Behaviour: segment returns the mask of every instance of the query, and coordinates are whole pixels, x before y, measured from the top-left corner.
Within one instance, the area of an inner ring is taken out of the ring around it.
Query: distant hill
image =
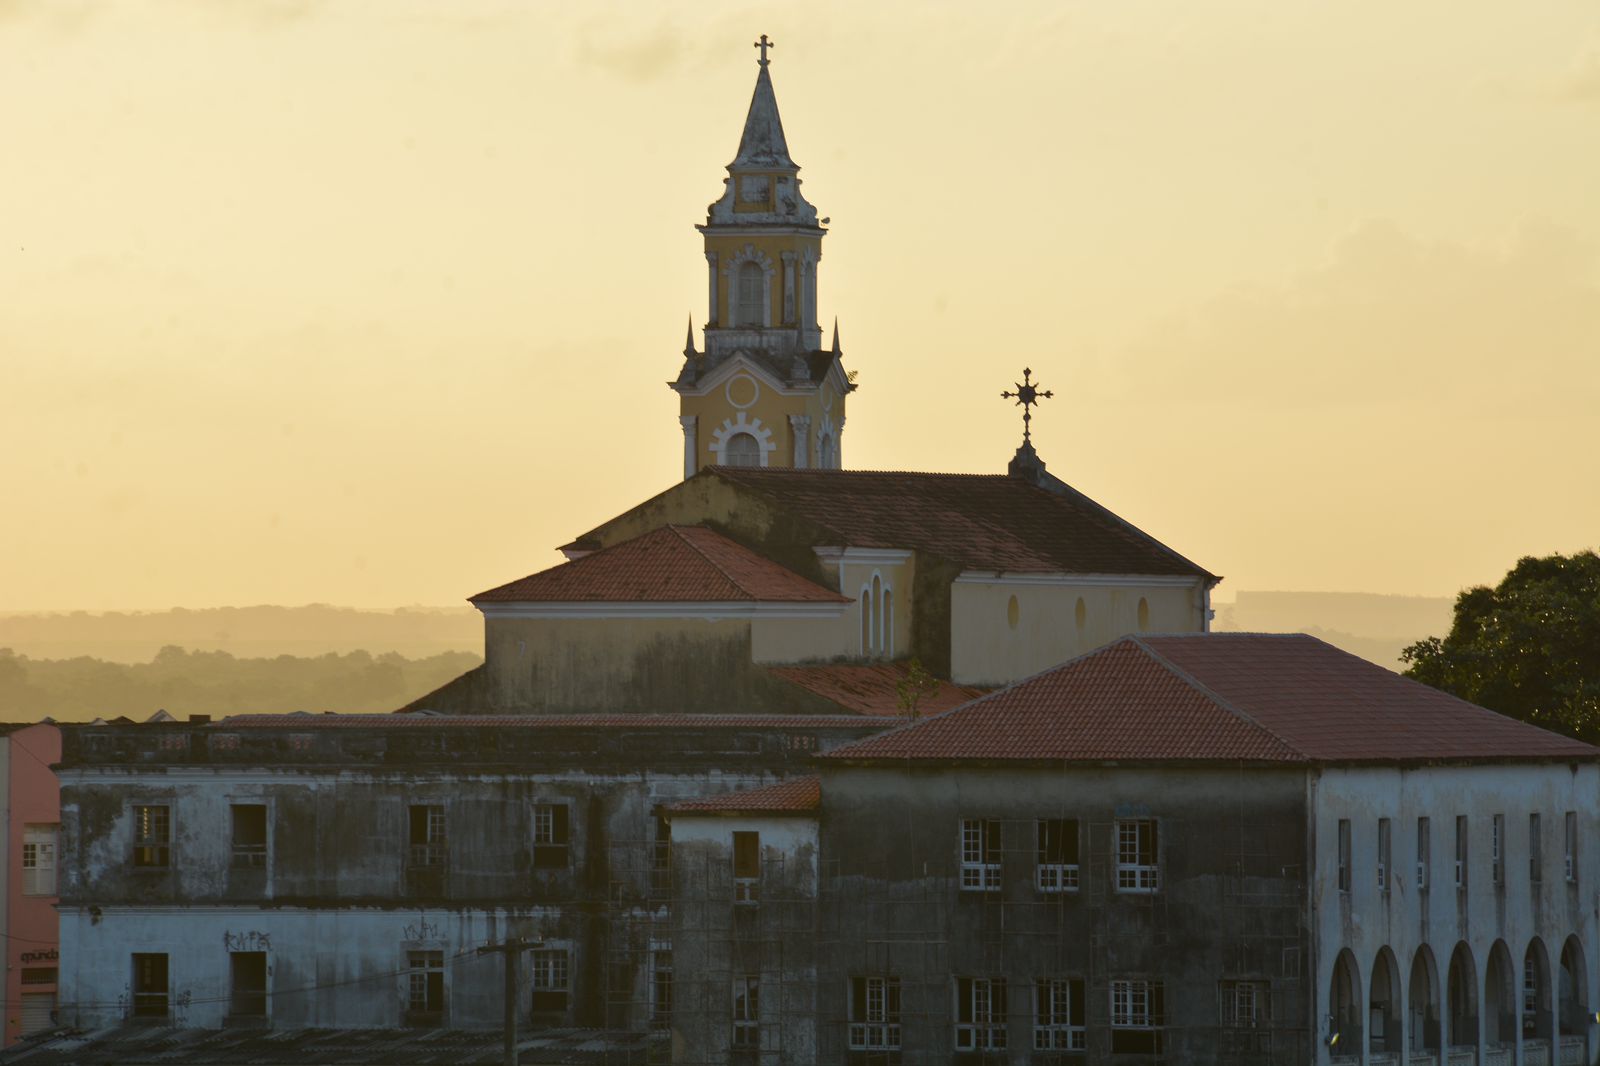
[[[1430,635],[1444,636],[1452,621],[1454,599],[1445,597],[1417,597],[1380,594],[1266,591],[1240,591],[1234,603],[1218,603],[1213,628],[1219,631],[1252,632],[1304,632],[1390,669],[1401,668],[1400,654],[1403,648]]]
[[[229,607],[193,610],[181,608],[147,612],[73,612],[0,614],[0,647],[31,658],[65,659],[82,656],[129,664],[147,662],[167,645],[195,651],[223,651],[240,658],[268,658],[280,655],[308,656],[365,651],[375,655],[393,652],[413,659],[454,652],[482,653],[482,628],[480,613],[469,607],[407,607],[390,610],[366,610],[317,604],[295,607],[273,606]]]

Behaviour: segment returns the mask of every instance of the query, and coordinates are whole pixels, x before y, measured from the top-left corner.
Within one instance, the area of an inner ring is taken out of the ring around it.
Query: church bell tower
[[[722,197],[709,206],[706,223],[700,225],[708,271],[708,302],[702,350],[696,350],[692,319],[682,369],[671,386],[680,396],[685,478],[712,464],[808,468],[840,468],[846,396],[855,388],[843,370],[837,322],[826,350],[818,320],[818,268],[825,222],[800,192],[799,168],[789,155],[769,71],[771,42],[762,34],[757,78],[736,156],[728,166]]]

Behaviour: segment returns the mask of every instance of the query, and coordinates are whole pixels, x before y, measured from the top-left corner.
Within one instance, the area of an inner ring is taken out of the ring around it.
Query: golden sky
[[[1021,435],[1016,412],[997,396],[1029,365],[1055,394],[1033,424],[1049,469],[1228,580],[1220,589],[1311,589],[1444,595],[1497,578],[1519,557],[1600,543],[1600,9],[1590,0],[1310,0],[708,3],[703,0],[558,4],[521,0],[0,0],[0,610],[326,602],[364,606],[450,602],[557,561],[554,546],[677,480],[683,455],[673,392],[686,315],[704,319],[705,269],[696,231],[733,155],[756,71],[753,38],[771,34],[777,96],[808,198],[833,220],[821,270],[822,321],[840,316],[847,365],[861,372],[843,443],[847,467],[1000,472]]]

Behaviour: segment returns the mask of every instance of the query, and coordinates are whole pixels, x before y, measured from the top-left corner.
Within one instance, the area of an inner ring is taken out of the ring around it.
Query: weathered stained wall
[[[1032,1052],[1032,981],[1044,977],[1080,977],[1086,984],[1088,1064],[1109,1061],[1109,982],[1115,978],[1150,978],[1166,984],[1165,1061],[1189,1063],[1301,1063],[1310,1059],[1309,946],[1304,872],[1307,850],[1304,772],[1257,769],[892,769],[828,767],[823,771],[821,837],[824,876],[819,907],[818,1062],[846,1062],[847,983],[851,976],[898,975],[902,988],[903,1064],[953,1062],[955,977],[1005,977],[1008,981],[1007,1051],[983,1060],[1029,1063]],[[1161,891],[1149,894],[1119,893],[1114,888],[1113,820],[1118,817],[1155,818],[1160,828]],[[1081,826],[1081,887],[1075,893],[1045,894],[1034,887],[1037,818],[1077,818]],[[1000,819],[1003,837],[1002,890],[995,892],[962,891],[959,884],[961,818]],[[1272,1023],[1266,1031],[1224,1030],[1219,1023],[1219,981],[1238,978],[1272,982]]]
[[[672,936],[676,980],[673,1025],[673,1062],[720,1063],[743,1061],[731,1046],[734,980],[745,975],[758,976],[761,1062],[796,1066],[820,1062],[817,1045],[817,901],[819,866],[817,821],[809,817],[691,815],[680,812],[672,817],[674,893]],[[761,873],[757,902],[737,902],[733,884],[733,832],[758,832],[761,848]]]
[[[1114,585],[1089,581],[1075,583],[1070,577],[1030,580],[1027,574],[1007,579],[991,580],[965,575],[951,586],[952,680],[962,684],[999,685],[1026,677],[1129,634],[1199,632],[1205,630],[1203,588],[1198,581],[1186,587],[1129,577]],[[1141,616],[1141,601],[1147,608]]]

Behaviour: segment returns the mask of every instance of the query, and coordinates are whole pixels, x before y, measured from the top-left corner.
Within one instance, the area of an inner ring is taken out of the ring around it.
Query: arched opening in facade
[[[1447,976],[1447,987],[1449,1018],[1449,1044],[1454,1047],[1476,1047],[1478,1043],[1478,1002],[1476,968],[1470,949],[1465,942],[1459,942],[1452,955]]]
[[[1370,1050],[1373,1054],[1388,1052],[1398,1055],[1403,1049],[1401,991],[1398,966],[1391,950],[1386,946],[1377,953],[1372,971],[1369,998],[1367,1030]]]
[[[1352,1055],[1359,1056],[1362,1039],[1360,981],[1355,958],[1349,949],[1343,949],[1337,958],[1333,969],[1329,1008],[1331,1018],[1330,1049],[1335,1056]]]
[[[1138,602],[1137,607],[1137,623],[1140,631],[1148,631],[1150,623],[1150,610],[1147,598],[1141,597]]]
[[[740,327],[762,327],[764,323],[764,305],[766,298],[766,275],[761,265],[753,261],[745,261],[740,266],[738,272],[736,311],[736,325]]]
[[[880,575],[874,574],[872,578],[871,589],[872,622],[869,636],[872,643],[871,653],[877,656],[881,656],[883,652],[883,583]]]
[[[1514,1045],[1516,1041],[1518,996],[1516,974],[1509,950],[1503,941],[1497,940],[1491,948],[1486,968],[1486,980],[1484,992],[1485,1030],[1485,1042],[1490,1047],[1505,1047]]]
[[[1429,948],[1424,944],[1416,951],[1412,964],[1408,991],[1409,1003],[1409,1015],[1410,1051],[1420,1054],[1432,1053],[1437,1055],[1440,1050],[1440,994],[1436,963]]]
[[[861,654],[864,658],[870,656],[872,651],[872,597],[870,585],[863,585],[858,602],[861,616]]]
[[[893,597],[891,588],[885,588],[882,597],[883,620],[882,633],[882,650],[884,657],[893,659],[895,650],[894,643]]]
[[[1541,940],[1534,938],[1529,944],[1524,957],[1521,1003],[1521,1025],[1524,1042],[1539,1041],[1548,1045],[1551,1036],[1552,1008],[1550,993],[1550,965],[1547,952]]]
[[[1586,973],[1582,948],[1576,937],[1569,937],[1563,945],[1559,967],[1558,1012],[1559,1033],[1564,1037],[1585,1035],[1588,1023]]]
[[[722,458],[723,465],[743,467],[760,467],[762,463],[762,451],[760,442],[753,434],[741,432],[730,436],[723,445]]]

